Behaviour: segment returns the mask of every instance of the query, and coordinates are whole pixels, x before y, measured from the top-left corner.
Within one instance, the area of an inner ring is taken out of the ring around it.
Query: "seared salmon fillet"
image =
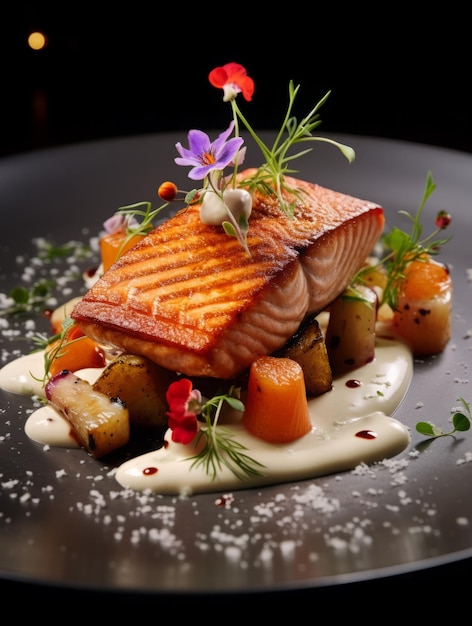
[[[76,305],[71,315],[86,334],[99,342],[127,352],[146,356],[164,367],[186,375],[229,379],[241,373],[257,357],[270,354],[284,345],[307,315],[321,311],[342,292],[372,250],[383,229],[384,215],[382,206],[287,176],[285,182],[303,193],[298,195],[293,219],[279,209],[276,197],[255,192],[247,240],[250,256],[235,238],[228,236],[221,227],[207,226],[199,219],[199,205],[188,207],[158,226],[133,248],[124,254],[95,284]],[[252,170],[246,170],[240,176],[249,177]]]

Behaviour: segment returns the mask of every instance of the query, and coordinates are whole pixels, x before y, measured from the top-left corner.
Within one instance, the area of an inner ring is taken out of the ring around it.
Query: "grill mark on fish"
[[[227,236],[220,227],[205,226],[199,218],[198,207],[189,207],[163,223],[125,255],[103,276],[74,309],[72,316],[89,336],[124,350],[146,355],[164,366],[186,374],[227,378],[237,374],[259,355],[268,354],[281,347],[296,330],[306,315],[321,310],[346,287],[353,274],[371,251],[383,228],[383,210],[378,205],[298,180],[286,178],[287,182],[303,190],[303,201],[297,201],[294,220],[281,213],[274,197],[255,195],[247,242],[252,256],[247,256],[236,239]]]

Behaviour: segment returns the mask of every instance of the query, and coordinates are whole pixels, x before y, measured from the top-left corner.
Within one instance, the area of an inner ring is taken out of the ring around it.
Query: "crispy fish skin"
[[[297,201],[293,219],[282,213],[275,197],[255,192],[247,242],[250,252],[249,257],[236,239],[225,234],[222,228],[204,225],[199,219],[199,206],[188,207],[158,226],[108,270],[74,307],[71,316],[87,335],[100,342],[127,352],[146,356],[166,368],[191,376],[204,376],[229,379],[246,369],[256,357],[269,354],[281,347],[295,333],[305,316],[322,310],[341,292],[372,250],[384,227],[384,215],[382,206],[287,176],[286,183],[302,192]],[[248,169],[240,175],[247,178],[252,173]]]

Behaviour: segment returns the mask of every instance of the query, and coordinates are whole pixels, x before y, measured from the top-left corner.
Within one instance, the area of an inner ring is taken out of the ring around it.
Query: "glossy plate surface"
[[[167,594],[231,592],[298,589],[337,584],[415,571],[472,557],[472,431],[430,442],[414,431],[417,421],[430,421],[448,430],[452,411],[460,406],[460,397],[471,403],[470,369],[472,342],[472,257],[470,251],[470,229],[472,155],[409,143],[345,135],[331,136],[355,148],[356,160],[350,166],[337,149],[323,143],[296,164],[300,177],[343,192],[380,203],[384,207],[388,225],[411,226],[398,211],[415,212],[422,198],[427,171],[431,170],[437,186],[423,213],[424,234],[431,232],[437,210],[446,208],[454,217],[448,233],[454,237],[438,258],[450,265],[454,286],[453,338],[442,355],[415,363],[414,381],[395,417],[411,428],[412,442],[406,451],[389,462],[357,472],[348,472],[293,484],[233,492],[230,499],[219,493],[183,499],[123,492],[106,467],[79,450],[45,449],[27,438],[23,426],[34,405],[30,399],[0,392],[0,577],[9,580],[38,582],[82,589],[149,592]],[[37,250],[32,240],[39,236],[60,244],[73,240],[87,241],[102,229],[102,222],[120,206],[148,199],[157,206],[156,188],[165,180],[173,180],[182,188],[191,188],[186,169],[174,165],[176,134],[162,134],[75,145],[0,160],[0,294],[19,284],[24,263],[17,263],[17,256],[33,257]],[[10,324],[8,328],[0,319],[1,365],[25,350],[24,325]],[[257,153],[250,147],[247,165],[257,165]],[[47,329],[47,320],[36,317],[36,331]]]

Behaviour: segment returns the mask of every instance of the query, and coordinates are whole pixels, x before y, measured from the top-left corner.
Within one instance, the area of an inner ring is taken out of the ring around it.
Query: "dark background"
[[[257,85],[251,104],[239,97],[238,104],[256,129],[279,128],[287,107],[289,79],[301,85],[295,113],[298,118],[304,116],[329,89],[332,93],[321,110],[322,123],[316,134],[339,132],[392,138],[472,151],[472,134],[470,84],[470,40],[467,17],[450,5],[448,9],[417,11],[413,17],[407,5],[383,5],[382,11],[348,5],[347,9],[333,3],[330,7],[315,4],[303,9],[291,4],[275,5],[206,3],[186,7],[177,2],[167,4],[136,2],[122,4],[87,0],[83,2],[17,2],[0,9],[1,44],[0,156],[65,144],[135,134],[182,130],[184,146],[188,129],[224,130],[230,119],[230,105],[222,102],[222,92],[208,84],[207,75],[214,67],[233,61],[243,64]],[[41,51],[30,50],[26,44],[28,34],[38,28],[48,36],[49,46]]]

